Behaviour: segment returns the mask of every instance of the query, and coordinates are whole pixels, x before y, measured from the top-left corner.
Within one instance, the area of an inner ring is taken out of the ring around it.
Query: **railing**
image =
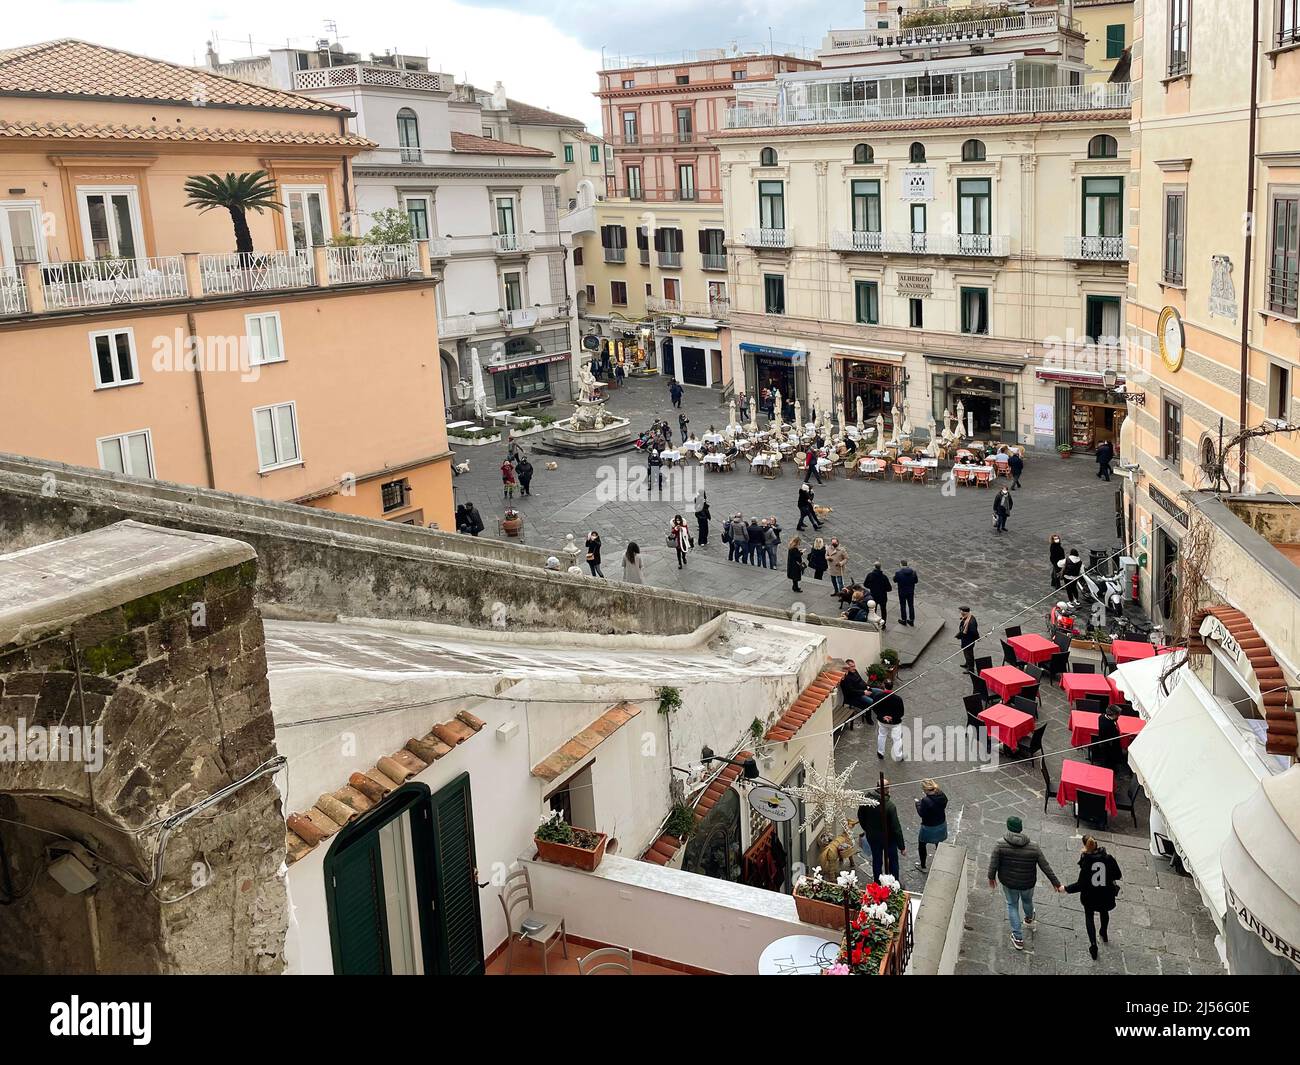
[[[486,316],[470,314],[441,317],[438,321],[438,332],[440,338],[450,338],[471,336],[476,332],[481,324],[491,325],[493,321]]]
[[[604,257],[604,262],[608,263],[621,264],[626,262],[626,247],[603,247]]]
[[[675,189],[657,189],[649,190],[639,189],[630,191],[625,188],[614,188],[611,198],[656,202],[696,202],[721,203],[720,189],[712,188],[697,188],[684,191]]]
[[[669,65],[677,66],[706,62],[726,63],[731,62],[742,62],[749,58],[772,56],[808,60],[816,59],[816,54],[813,50],[791,44],[776,42],[761,41],[737,51],[727,51],[720,49],[686,50],[676,52],[633,56],[619,56],[603,57],[600,71],[624,70]],[[637,88],[662,87],[662,83],[648,83]]]
[[[42,268],[45,306],[50,310],[183,299],[188,295],[184,262],[181,256],[106,259],[47,265]]]
[[[761,128],[784,125],[855,123],[885,120],[953,116],[969,116],[1123,109],[1130,107],[1131,89],[1128,84],[1097,84],[1002,90],[883,100],[845,104],[732,107],[727,111],[726,128]]]
[[[730,300],[723,298],[715,299],[704,302],[693,302],[659,297],[651,295],[646,297],[646,310],[653,314],[676,314],[724,320],[730,317]]]
[[[681,251],[658,251],[658,264],[660,268],[671,268],[673,269],[681,267]]]
[[[617,147],[646,147],[681,146],[708,143],[704,131],[680,131],[628,134],[618,132],[607,138],[607,143]]]
[[[539,309],[530,307],[499,311],[501,327],[507,329],[530,328],[536,325],[540,319]]]
[[[402,279],[421,274],[418,251],[415,243],[385,245],[361,245],[346,247],[329,247],[325,249],[330,284],[342,284]]]
[[[201,254],[199,258],[200,277],[204,294],[228,294],[308,287],[313,284],[313,263],[311,255],[305,252],[290,252]]]
[[[427,239],[430,257],[436,259],[443,259],[448,257],[450,253],[450,241],[444,237],[432,237]]]
[[[832,233],[830,241],[830,248],[837,251],[870,252],[877,253],[884,250],[883,245],[884,234],[878,231],[856,231],[837,231]]]
[[[301,91],[353,86],[367,86],[438,91],[449,90],[453,87],[450,79],[444,79],[440,73],[406,70],[394,67],[362,64],[294,71],[294,88]]]
[[[496,253],[505,254],[533,251],[534,246],[534,237],[529,234],[492,234],[492,248]]]
[[[0,315],[20,315],[26,313],[28,308],[25,287],[21,270],[15,267],[0,267]]]
[[[1271,312],[1294,318],[1300,311],[1300,275],[1292,265],[1290,268],[1270,268],[1267,287],[1267,306]],[[1181,283],[1181,272],[1177,283]]]
[[[648,248],[638,249],[639,264],[643,266],[649,266],[650,254]]]
[[[727,257],[725,252],[721,253],[707,253],[701,253],[702,264],[702,268],[706,270],[727,271]]]
[[[1083,236],[1066,238],[1065,247],[1065,258],[1078,260],[1123,262],[1128,260],[1129,254],[1126,239],[1121,236]]]
[[[789,249],[792,245],[792,231],[788,229],[759,228],[742,230],[741,235],[742,243],[751,247]]]
[[[871,232],[835,232],[830,241],[832,250],[874,253],[987,257],[1004,257],[1008,254],[1010,241],[1008,235],[992,234],[947,234]]]
[[[956,42],[1059,31],[1080,32],[1080,23],[1061,12],[1048,10],[995,19],[987,19],[908,27],[892,31],[831,30],[824,42],[824,50],[841,50],[873,47],[882,48],[932,46],[949,42]]]

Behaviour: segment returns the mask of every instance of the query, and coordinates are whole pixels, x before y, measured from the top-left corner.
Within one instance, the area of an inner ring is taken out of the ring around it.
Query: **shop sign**
[[[1209,317],[1223,317],[1235,322],[1237,318],[1237,301],[1232,276],[1232,261],[1227,255],[1214,255],[1212,259],[1212,275],[1209,299]]]
[[[1189,526],[1189,520],[1186,512],[1181,509],[1174,500],[1153,485],[1148,485],[1147,490],[1149,497],[1154,503],[1173,517],[1180,524],[1185,528]]]
[[[1231,885],[1224,881],[1226,901],[1236,916],[1242,927],[1255,934],[1270,952],[1288,960],[1300,968],[1300,945],[1290,943],[1279,934],[1263,923],[1241,900],[1232,889]]]
[[[571,358],[569,353],[558,353],[545,355],[498,364],[489,364],[486,369],[493,374],[540,365],[567,361]]]
[[[1245,674],[1249,661],[1237,641],[1218,617],[1213,614],[1207,614],[1200,627],[1199,634],[1204,638],[1217,644],[1239,673]]]
[[[711,340],[716,340],[718,335],[717,331],[699,330],[676,328],[671,331],[671,336]]]
[[[912,203],[934,201],[934,169],[927,167],[907,167],[903,172],[902,198],[904,202]]]
[[[1054,407],[1050,404],[1034,404],[1034,434],[1054,434],[1055,430]]]
[[[926,298],[932,295],[932,275],[927,273],[918,273],[898,272],[897,277],[897,293],[898,297],[915,298]]]

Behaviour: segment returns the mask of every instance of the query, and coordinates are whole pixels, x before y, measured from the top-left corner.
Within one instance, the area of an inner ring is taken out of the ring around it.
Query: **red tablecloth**
[[[1121,664],[1154,656],[1157,652],[1157,648],[1149,642],[1115,640],[1112,645],[1112,651],[1116,664]]]
[[[1032,715],[1015,709],[1004,704],[999,703],[986,709],[976,716],[985,723],[989,735],[1014,751],[1021,739],[1031,734],[1036,723]]]
[[[1021,689],[1034,683],[1033,678],[1016,667],[1004,665],[981,669],[980,676],[986,683],[988,689],[1004,699],[1009,699],[1018,694]]]
[[[1072,710],[1069,719],[1069,727],[1071,731],[1071,745],[1075,747],[1085,746],[1095,740],[1098,733],[1100,714],[1092,711]],[[1120,715],[1117,720],[1120,736],[1121,747],[1126,750],[1132,741],[1147,723],[1144,719],[1131,715]]]
[[[1022,662],[1036,663],[1048,660],[1051,656],[1059,651],[1057,645],[1043,636],[1036,634],[1022,634],[1008,639],[1008,643],[1016,652]]]
[[[1078,792],[1082,792],[1104,796],[1106,810],[1109,816],[1117,816],[1118,810],[1114,795],[1114,774],[1112,769],[1067,759],[1062,762],[1061,776],[1057,794],[1059,805],[1065,806],[1076,801]]]
[[[1072,703],[1086,696],[1101,696],[1113,701],[1120,696],[1119,690],[1116,684],[1107,677],[1100,674],[1093,674],[1068,672],[1061,675],[1061,686],[1068,703]]]

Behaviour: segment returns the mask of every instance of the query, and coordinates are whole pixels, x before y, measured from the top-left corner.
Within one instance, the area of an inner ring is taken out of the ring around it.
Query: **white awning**
[[[1162,701],[1129,748],[1129,762],[1153,805],[1157,807],[1188,871],[1192,874],[1210,915],[1222,931],[1226,905],[1220,851],[1232,831],[1232,811],[1258,791],[1259,781],[1224,728],[1212,713],[1213,696],[1187,671],[1169,697]]]
[[[1231,818],[1232,830],[1220,853],[1227,898],[1243,927],[1255,933],[1271,953],[1286,958],[1300,969],[1300,766],[1293,766],[1284,773],[1265,779],[1257,792],[1233,810]]]
[[[1180,650],[1163,655],[1159,655],[1122,664],[1113,671],[1112,675],[1119,687],[1144,717],[1152,717],[1159,707],[1176,688],[1186,670],[1186,653]],[[1160,678],[1173,660],[1181,663],[1162,688]],[[1178,655],[1177,659],[1171,659],[1169,654]]]

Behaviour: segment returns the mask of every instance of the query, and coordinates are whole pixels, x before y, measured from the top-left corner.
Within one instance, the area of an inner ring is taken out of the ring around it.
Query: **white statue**
[[[804,427],[802,417],[802,404],[797,398],[794,403],[794,424],[797,433],[802,433]]]
[[[579,382],[580,390],[579,403],[593,403],[600,402],[599,389],[597,381],[588,364],[584,364],[579,371]]]
[[[758,397],[757,395],[752,398],[750,405],[750,413],[749,428],[751,435],[757,434],[758,428]]]
[[[911,438],[913,431],[913,427],[910,419],[910,415],[906,407],[902,407],[902,432],[904,437]]]
[[[964,402],[959,398],[956,409],[956,425],[955,438],[959,440],[965,435],[966,425]]]
[[[864,426],[864,406],[862,396],[858,395],[855,400],[856,414],[856,420],[855,425],[861,431]]]
[[[783,402],[781,393],[779,389],[773,389],[773,413],[772,420],[775,424],[779,425],[783,423]]]
[[[930,439],[925,450],[927,456],[931,458],[937,458],[939,453],[939,443],[937,426],[932,411],[928,419]]]
[[[728,408],[729,414],[727,429],[734,432],[734,428],[737,423],[736,419],[737,409],[735,400],[734,399],[729,402]]]
[[[881,448],[884,443],[884,422],[883,415],[878,412],[875,421],[875,444],[877,449]]]
[[[891,407],[892,421],[890,439],[890,444],[897,444],[899,441],[899,435],[901,419],[901,414],[897,402]]]

